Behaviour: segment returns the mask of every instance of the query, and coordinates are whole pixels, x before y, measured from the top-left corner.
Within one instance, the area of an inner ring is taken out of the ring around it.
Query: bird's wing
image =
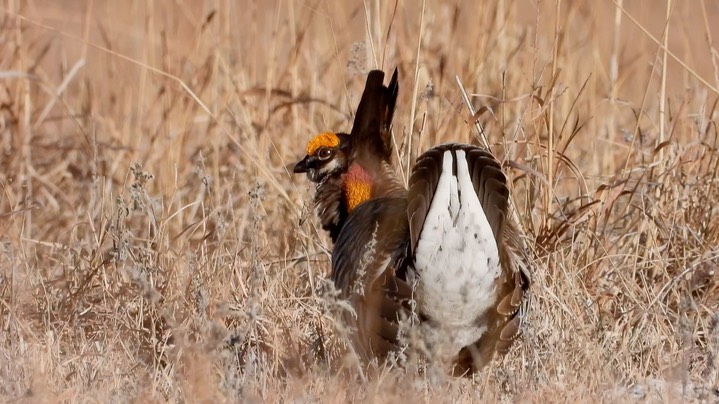
[[[496,352],[503,354],[507,352],[516,338],[521,334],[521,326],[524,319],[524,312],[529,302],[528,290],[530,285],[530,260],[525,246],[517,227],[509,220],[504,229],[504,253],[510,256],[505,260],[512,263],[513,281],[511,291],[504,296],[497,307],[497,312],[509,320],[502,329],[496,344]]]
[[[368,361],[374,358],[384,359],[388,353],[396,348],[400,321],[409,314],[408,307],[412,292],[411,287],[397,273],[406,263],[408,248],[407,243],[406,198],[379,198],[370,200],[358,206],[349,216],[339,236],[332,255],[332,279],[342,298],[349,300],[355,313],[344,317],[350,326],[357,329],[351,334],[352,344],[356,352],[364,359]]]

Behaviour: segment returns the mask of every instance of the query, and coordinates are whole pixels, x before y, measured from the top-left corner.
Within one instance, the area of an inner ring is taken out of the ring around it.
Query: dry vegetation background
[[[306,401],[632,401],[719,401],[719,155],[717,134],[719,3],[712,1],[426,1],[370,1],[111,1],[3,0],[0,25],[0,397],[15,402],[141,401],[201,402],[268,401],[295,397]],[[395,368],[363,381],[349,362],[345,375],[335,371],[342,358],[327,365],[320,351],[338,346],[331,301],[317,292],[327,274],[330,244],[316,224],[310,205],[313,189],[305,178],[292,176],[286,167],[303,156],[305,141],[320,131],[349,129],[368,69],[379,66],[387,70],[399,66],[401,91],[394,129],[404,171],[409,150],[447,141],[478,142],[454,78],[458,74],[477,108],[492,107],[478,117],[514,182],[514,198],[536,260],[531,310],[524,336],[509,354],[470,380],[408,374]]]

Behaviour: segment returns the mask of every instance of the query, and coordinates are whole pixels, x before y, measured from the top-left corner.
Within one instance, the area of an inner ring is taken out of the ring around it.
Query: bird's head
[[[307,155],[299,162],[294,166],[293,173],[306,173],[309,180],[318,184],[330,175],[346,171],[349,159],[351,145],[350,136],[343,133],[338,133],[326,132],[316,136],[308,142],[306,149]]]

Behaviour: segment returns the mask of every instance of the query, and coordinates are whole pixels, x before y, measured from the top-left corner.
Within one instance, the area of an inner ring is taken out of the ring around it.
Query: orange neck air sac
[[[343,186],[345,200],[349,212],[353,211],[357,206],[372,197],[373,185],[373,179],[364,168],[357,164],[351,164],[346,175],[345,176]]]

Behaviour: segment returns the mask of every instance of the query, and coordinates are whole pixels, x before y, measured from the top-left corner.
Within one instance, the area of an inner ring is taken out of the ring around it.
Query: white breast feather
[[[464,151],[457,150],[457,176],[452,175],[453,153],[448,149],[443,156],[442,172],[416,247],[414,269],[419,280],[417,287],[419,310],[432,319],[439,333],[444,334],[453,350],[457,351],[461,348],[474,342],[485,332],[486,326],[476,323],[476,319],[496,304],[497,293],[494,281],[500,276],[499,255],[493,233],[473,187]]]

